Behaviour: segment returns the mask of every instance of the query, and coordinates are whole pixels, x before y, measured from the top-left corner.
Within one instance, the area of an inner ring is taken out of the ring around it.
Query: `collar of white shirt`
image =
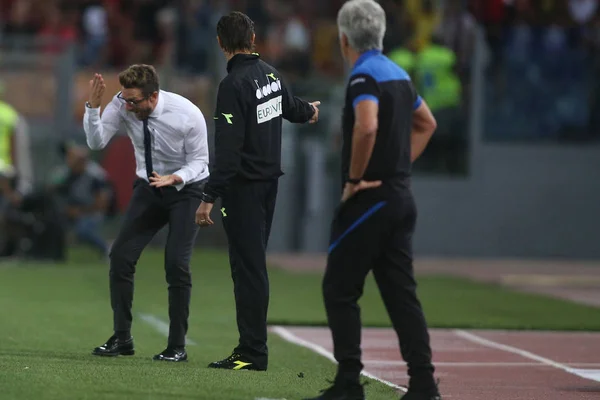
[[[149,118],[159,118],[161,114],[162,114],[164,110],[165,100],[162,94],[162,91],[160,91],[158,97],[157,105],[156,106],[153,111],[149,116]]]

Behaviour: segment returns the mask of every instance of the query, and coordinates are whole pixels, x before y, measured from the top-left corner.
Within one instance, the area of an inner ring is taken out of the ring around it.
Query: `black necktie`
[[[152,177],[153,168],[152,164],[151,143],[151,137],[150,132],[148,126],[148,119],[143,119],[144,140],[145,158],[146,170],[148,178]]]

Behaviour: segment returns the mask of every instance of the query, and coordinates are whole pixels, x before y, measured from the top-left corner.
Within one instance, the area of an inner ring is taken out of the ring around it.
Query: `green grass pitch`
[[[188,347],[190,362],[178,364],[152,363],[151,356],[165,348],[166,338],[152,326],[141,320],[139,314],[148,314],[167,321],[167,294],[161,251],[148,248],[138,264],[135,286],[133,334],[136,342],[136,355],[132,357],[102,358],[91,356],[90,351],[109,337],[112,321],[108,295],[108,264],[95,261],[87,252],[76,252],[69,263],[62,265],[42,264],[0,265],[0,398],[5,400],[94,399],[251,399],[259,398],[296,399],[315,394],[328,385],[327,380],[333,378],[336,366],[328,360],[308,350],[288,343],[274,335],[269,336],[270,363],[268,372],[232,371],[216,371],[205,368],[209,362],[227,356],[236,343],[237,335],[231,278],[226,256],[219,252],[196,249],[193,260],[193,287],[189,336],[198,345]],[[600,330],[600,310],[544,297],[513,292],[503,288],[451,277],[419,277],[419,292],[431,327],[572,330]],[[269,319],[274,324],[326,325],[320,290],[321,274],[293,273],[270,268],[271,296]],[[364,324],[370,326],[391,326],[373,280],[369,278],[361,304]],[[366,387],[370,400],[395,398],[393,390],[376,381]]]

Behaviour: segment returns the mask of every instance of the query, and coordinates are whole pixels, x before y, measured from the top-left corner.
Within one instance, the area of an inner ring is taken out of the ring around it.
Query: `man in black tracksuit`
[[[341,203],[333,219],[327,264],[323,284],[323,296],[334,345],[334,355],[339,364],[333,385],[313,400],[363,400],[365,396],[359,378],[363,366],[361,362],[361,322],[358,301],[361,296],[367,274],[372,271],[394,328],[399,338],[401,353],[408,366],[409,388],[403,400],[441,400],[434,378],[434,369],[426,321],[417,294],[413,267],[412,238],[416,222],[416,207],[410,187],[411,164],[423,151],[436,127],[436,122],[424,100],[418,95],[407,73],[381,52],[386,26],[385,12],[375,0],[350,0],[341,7],[337,18],[342,53],[352,69],[348,80],[343,118],[343,144],[342,149],[343,191]]]
[[[255,37],[253,23],[247,16],[239,12],[233,12],[220,20],[217,26],[219,44],[228,59],[227,68],[228,74],[219,85],[215,118],[215,164],[204,190],[203,201],[196,214],[196,222],[201,226],[211,226],[210,212],[216,199],[222,198],[221,210],[224,226],[229,242],[229,253],[235,295],[238,327],[240,337],[238,345],[228,358],[209,364],[211,368],[266,370],[268,365],[267,336],[267,313],[269,297],[269,286],[266,265],[266,251],[277,195],[278,179],[281,175],[281,152],[282,118],[294,123],[317,122],[319,102],[309,103],[293,96],[284,84],[278,71],[260,59],[258,54],[252,52]]]

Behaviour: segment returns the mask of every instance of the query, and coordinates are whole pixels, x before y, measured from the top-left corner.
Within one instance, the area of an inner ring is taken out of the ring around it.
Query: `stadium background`
[[[418,254],[437,255],[536,257],[540,256],[599,257],[596,222],[600,216],[600,189],[596,175],[600,161],[600,114],[599,67],[600,19],[597,8],[573,1],[495,0],[398,1],[384,0],[389,22],[384,51],[411,73],[421,92],[432,105],[440,126],[429,149],[415,167],[414,188],[420,207],[420,223],[415,243]],[[335,16],[341,1],[209,1],[114,0],[100,1],[8,0],[1,1],[3,100],[13,106],[26,119],[31,137],[35,182],[43,182],[60,157],[52,151],[62,139],[84,142],[81,120],[89,76],[95,71],[103,72],[109,85],[107,98],[119,89],[115,74],[129,64],[139,62],[154,63],[161,72],[163,88],[183,94],[200,106],[210,126],[216,85],[225,74],[224,59],[216,47],[215,28],[219,15],[232,9],[244,10],[257,22],[257,50],[284,73],[298,96],[323,101],[322,120],[317,126],[286,126],[283,177],[271,247],[273,251],[319,252],[326,247],[329,217],[338,197],[339,120],[346,74],[336,42]],[[105,151],[93,154],[107,170],[116,187],[120,211],[130,196],[133,160],[126,138],[117,138]],[[225,242],[220,228],[200,233],[198,244],[221,247]],[[108,235],[114,234],[118,216],[106,227]]]

